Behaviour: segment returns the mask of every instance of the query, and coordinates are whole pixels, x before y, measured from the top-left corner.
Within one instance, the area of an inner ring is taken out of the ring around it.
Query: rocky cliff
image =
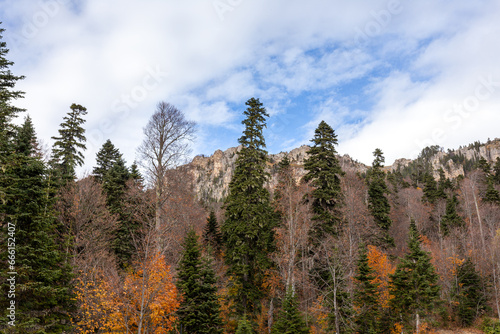
[[[455,178],[471,169],[480,158],[484,158],[493,164],[500,155],[500,139],[496,139],[485,144],[476,143],[454,150],[445,151],[437,146],[425,149],[417,160],[403,159],[396,160],[394,164],[385,168],[386,171],[409,170],[420,164],[424,164],[433,172],[435,179],[439,177],[439,169],[442,168],[448,178]],[[195,190],[200,199],[211,201],[220,201],[227,196],[237,157],[242,146],[237,146],[224,151],[216,150],[212,156],[196,156],[186,167],[193,177]],[[283,152],[269,155],[267,170],[271,176],[267,187],[272,188],[277,184],[277,165],[287,153],[292,166],[296,169],[297,182],[305,173],[303,166],[309,147],[305,145],[288,152]],[[339,160],[344,171],[351,171],[363,173],[367,171],[369,167],[352,159],[347,155],[339,156]]]

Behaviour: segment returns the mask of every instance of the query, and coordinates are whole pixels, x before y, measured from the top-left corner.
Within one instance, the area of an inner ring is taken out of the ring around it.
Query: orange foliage
[[[315,301],[310,310],[318,325],[319,326],[311,326],[311,333],[316,334],[321,334],[328,333],[328,319],[329,311],[324,305],[324,300],[323,296],[318,296],[317,300]]]
[[[372,282],[379,284],[379,299],[380,305],[384,308],[388,308],[391,297],[389,293],[389,275],[394,274],[395,270],[395,266],[391,264],[386,254],[379,250],[376,246],[368,245],[368,264],[375,272],[376,277]]]
[[[85,283],[81,279],[77,287],[77,299],[80,305],[81,320],[77,324],[79,333],[92,333],[96,332],[109,333],[140,332],[145,333],[166,334],[171,330],[176,319],[175,312],[179,306],[178,294],[175,286],[172,281],[172,276],[163,256],[155,256],[142,265],[134,272],[128,274],[120,286],[114,286],[102,276],[99,280]]]

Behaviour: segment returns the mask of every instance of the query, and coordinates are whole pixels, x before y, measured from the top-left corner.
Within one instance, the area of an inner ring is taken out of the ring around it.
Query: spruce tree
[[[118,160],[122,159],[122,155],[116,147],[112,143],[109,138],[103,145],[96,155],[96,159],[97,165],[93,170],[93,174],[97,179],[98,181],[102,181],[106,174],[113,166]]]
[[[386,196],[389,192],[388,188],[385,181],[385,173],[382,169],[385,159],[381,150],[377,148],[373,153],[375,158],[371,168],[368,173],[368,183],[369,187],[368,192],[368,206],[377,226],[381,229],[382,233],[381,237],[381,241],[384,246],[392,247],[395,246],[393,238],[389,236],[389,229],[392,225],[392,221],[389,216],[390,214],[390,205]]]
[[[448,197],[446,205],[445,214],[441,220],[441,232],[444,237],[449,234],[451,228],[458,227],[462,227],[464,224],[463,218],[459,216],[456,208],[458,204],[458,200],[455,194],[452,196]]]
[[[339,209],[342,202],[342,197],[340,179],[344,174],[336,156],[337,153],[335,147],[338,143],[337,136],[334,131],[326,122],[322,121],[315,131],[314,137],[311,141],[315,144],[307,151],[308,157],[304,162],[304,167],[307,173],[304,177],[305,182],[310,182],[314,188],[311,194],[313,215],[312,219],[314,223],[309,232],[309,238],[314,245],[318,245],[327,235],[337,235],[340,230],[340,226],[341,222]]]
[[[453,189],[453,185],[450,179],[446,178],[444,170],[441,167],[439,170],[439,179],[437,185],[437,192],[436,194],[437,198],[447,199],[446,190],[451,190]]]
[[[220,252],[222,243],[222,237],[214,211],[212,210],[209,215],[207,219],[207,223],[205,227],[203,235],[204,243],[210,246],[212,250],[214,250],[217,255]]]
[[[52,137],[55,141],[52,153],[52,163],[61,175],[64,180],[74,180],[75,176],[75,168],[78,166],[82,166],[84,162],[84,157],[82,151],[86,149],[85,143],[86,139],[85,134],[85,129],[81,126],[86,122],[82,117],[87,114],[86,108],[80,105],[72,104],[70,107],[71,111],[63,118],[64,122],[60,124],[59,135],[58,137]]]
[[[500,184],[500,157],[497,157],[495,163],[493,167],[493,179],[495,184]]]
[[[439,303],[439,295],[440,287],[437,285],[438,277],[432,264],[430,254],[422,250],[420,237],[414,221],[412,219],[410,226],[408,245],[409,252],[400,261],[394,274],[390,276],[390,292],[393,297],[390,301],[390,305],[395,315],[398,315],[398,319],[403,319],[404,324],[411,327],[413,323],[412,319],[416,320],[413,327],[419,328],[421,321],[427,314],[432,312],[434,307]]]
[[[287,293],[281,310],[278,315],[278,317],[273,325],[271,330],[271,334],[307,334],[310,332],[298,308],[298,303],[297,298],[290,287]]]
[[[379,301],[378,284],[374,283],[374,279],[376,278],[374,271],[369,265],[368,260],[367,250],[364,244],[361,244],[359,252],[359,257],[357,265],[357,273],[355,277],[355,286],[353,304],[356,310],[354,321],[356,333],[365,334],[377,334],[379,327],[380,308]]]
[[[130,168],[130,176],[134,181],[138,182],[142,182],[143,180],[143,178],[138,168],[138,166],[136,162],[134,161]]]
[[[487,309],[487,299],[482,287],[481,277],[477,271],[471,259],[467,258],[457,269],[454,290],[453,292],[457,303],[455,307],[455,311],[461,324],[464,326],[470,326],[478,316]]]
[[[197,334],[217,334],[222,333],[222,322],[220,316],[220,306],[218,302],[217,295],[216,279],[210,261],[201,259],[197,237],[194,230],[190,230],[183,243],[184,250],[178,268],[178,277],[177,286],[182,295],[182,299],[180,307],[177,312],[179,318],[178,322],[182,332]]]
[[[260,301],[267,293],[263,285],[266,271],[273,266],[269,256],[275,249],[274,230],[276,223],[276,216],[270,202],[270,194],[264,186],[269,174],[265,172],[267,157],[265,149],[265,142],[262,132],[266,124],[264,119],[269,116],[258,99],[252,98],[245,103],[248,107],[244,113],[246,118],[243,122],[245,129],[239,143],[243,146],[236,161],[235,171],[229,186],[229,194],[225,201],[225,220],[222,225],[222,233],[225,246],[225,261],[228,267],[227,277],[231,277],[231,288],[234,292],[233,297],[236,313],[240,315],[247,314],[251,317],[258,312]]]
[[[15,140],[15,153],[22,154],[26,156],[31,156],[35,154],[36,150],[37,142],[35,130],[31,119],[28,114],[25,118],[23,125],[18,129]]]

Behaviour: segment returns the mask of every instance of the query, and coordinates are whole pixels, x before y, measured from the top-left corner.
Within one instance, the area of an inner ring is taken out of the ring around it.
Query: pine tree
[[[380,312],[378,284],[374,283],[375,275],[374,270],[369,266],[368,261],[367,250],[364,244],[361,244],[359,252],[359,257],[357,265],[357,274],[355,277],[355,287],[353,304],[356,310],[354,321],[356,329],[356,333],[365,334],[374,334],[378,333]]]
[[[84,157],[81,151],[86,149],[85,143],[86,139],[85,134],[85,129],[81,127],[85,121],[82,117],[87,114],[86,108],[80,105],[72,104],[70,107],[71,111],[63,118],[64,122],[60,124],[59,135],[58,137],[52,137],[55,141],[53,148],[52,157],[54,166],[61,174],[64,180],[73,180],[75,177],[75,168],[78,166],[82,166],[84,162]]]
[[[445,214],[441,220],[441,232],[444,236],[448,235],[451,227],[462,227],[464,224],[463,218],[459,216],[456,208],[458,204],[458,200],[455,194],[452,196],[448,197],[446,205]]]
[[[112,143],[109,138],[103,145],[96,155],[96,159],[97,165],[93,170],[93,174],[97,179],[98,181],[102,181],[106,174],[113,166],[118,160],[122,159],[122,155],[116,147]]]
[[[439,302],[439,295],[440,287],[437,285],[438,277],[432,264],[430,254],[421,249],[421,240],[414,221],[412,219],[410,226],[408,245],[409,252],[400,261],[394,274],[390,276],[390,292],[393,297],[390,302],[391,307],[395,315],[397,314],[407,326],[411,324],[410,318],[415,317],[415,327],[419,329],[421,317],[425,317]]]
[[[487,306],[487,299],[482,287],[481,278],[474,265],[471,259],[467,258],[457,269],[455,282],[454,293],[457,304],[455,310],[462,325],[465,326],[469,326],[473,324],[474,320],[486,310]]]
[[[377,148],[373,153],[375,157],[371,169],[368,174],[368,185],[369,183],[368,195],[369,209],[377,225],[382,231],[381,241],[386,246],[395,246],[393,238],[389,236],[389,229],[392,225],[392,221],[389,216],[390,212],[390,205],[386,195],[389,191],[385,181],[385,174],[382,169],[385,159],[381,150]]]
[[[270,195],[264,185],[268,177],[265,168],[268,153],[264,150],[265,142],[262,132],[265,125],[265,119],[268,115],[258,99],[252,98],[245,103],[248,107],[244,113],[247,117],[243,122],[245,129],[239,143],[243,146],[236,161],[235,171],[229,186],[229,194],[225,202],[225,215],[226,219],[222,225],[223,240],[225,245],[225,261],[228,266],[228,275],[231,279],[231,287],[234,291],[233,299],[236,313],[240,315],[246,314],[250,315],[257,314],[261,299],[267,294],[263,286],[266,271],[273,265],[268,255],[275,250],[274,234],[273,230],[276,224],[276,216],[270,202]]]
[[[311,181],[314,189],[311,194],[312,200],[312,210],[314,215],[312,219],[314,223],[309,232],[309,236],[313,244],[318,245],[321,240],[327,235],[338,235],[341,222],[339,208],[342,202],[342,197],[340,179],[344,174],[337,159],[336,154],[337,136],[334,131],[326,122],[322,121],[315,131],[314,137],[311,141],[315,144],[307,151],[308,157],[304,162],[304,167],[307,172],[303,179],[307,182]]]
[[[194,230],[190,230],[184,241],[184,249],[178,269],[178,277],[177,286],[182,295],[182,301],[179,309],[177,312],[179,317],[178,322],[182,332],[197,334],[215,334],[222,333],[222,322],[220,316],[220,308],[216,293],[217,292],[215,275],[209,260],[202,261],[200,257],[200,252],[196,234]]]
[[[204,230],[203,237],[205,244],[210,246],[212,250],[214,250],[217,254],[220,252],[222,243],[222,237],[214,211],[211,211],[207,219],[207,223]]]
[[[273,325],[271,330],[271,334],[307,334],[310,332],[298,308],[298,303],[297,298],[290,287],[287,293],[281,310],[276,321]]]

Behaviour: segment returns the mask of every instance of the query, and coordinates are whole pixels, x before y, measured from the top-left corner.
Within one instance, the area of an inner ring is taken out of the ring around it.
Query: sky
[[[269,153],[277,153],[309,144],[319,123],[324,119],[338,134],[337,151],[366,164],[371,164],[375,147],[383,150],[387,166],[399,158],[415,158],[424,147],[434,145],[452,149],[474,142],[500,137],[500,0],[465,1],[423,0],[419,1],[389,0],[350,1],[324,0],[301,1],[295,0],[196,0],[184,1],[162,0],[0,0],[0,20],[4,29],[3,39],[10,51],[6,58],[16,63],[10,68],[14,74],[27,76],[16,86],[27,94],[14,105],[25,108],[34,122],[38,137],[49,146],[71,104],[76,103],[87,107],[86,124],[87,146],[85,164],[78,172],[82,174],[92,171],[96,154],[108,138],[119,149],[129,165],[137,158],[137,148],[143,140],[143,129],[160,101],[171,103],[197,124],[197,136],[192,145],[191,157],[199,154],[210,155],[216,150],[237,146],[243,129],[245,102],[252,97],[259,98],[270,115],[264,134]]]

